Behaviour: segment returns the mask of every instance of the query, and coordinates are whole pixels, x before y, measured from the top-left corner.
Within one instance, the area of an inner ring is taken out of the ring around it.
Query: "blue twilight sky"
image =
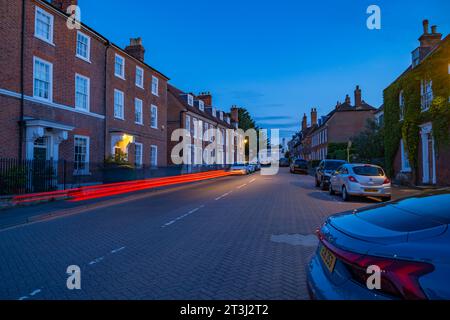
[[[358,83],[363,89],[363,100],[376,107],[381,106],[383,89],[397,77],[410,63],[410,52],[418,46],[418,38],[422,32],[422,19],[430,19],[430,26],[436,24],[445,37],[450,31],[450,0],[323,0],[319,1],[287,0],[270,1],[264,0],[173,0],[167,1],[145,0],[79,0],[83,21],[120,46],[125,47],[131,37],[142,36],[146,50],[146,62],[171,78],[171,83],[183,90],[193,92],[210,91],[213,95],[214,104],[227,111],[233,103],[247,108],[261,127],[283,129],[283,136],[290,137],[299,127],[303,112],[309,114],[310,107],[317,107],[319,115],[327,114],[338,100],[343,101],[346,94],[350,94],[353,102],[353,90]],[[374,3],[381,8],[382,30],[369,30],[366,26],[366,8]]]

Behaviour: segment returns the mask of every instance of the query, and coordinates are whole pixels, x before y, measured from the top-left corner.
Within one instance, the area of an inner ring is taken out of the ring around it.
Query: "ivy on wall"
[[[450,61],[450,41],[447,40],[441,47],[419,65],[404,74],[384,90],[385,147],[386,169],[391,177],[394,173],[393,163],[402,138],[408,154],[410,164],[413,169],[413,180],[416,180],[416,174],[418,167],[418,162],[420,135],[420,124],[430,121],[433,125],[433,136],[435,140],[436,150],[450,145],[450,106],[449,102],[450,92],[450,76],[448,72]],[[421,80],[432,80],[432,86],[434,99],[430,108],[426,112],[421,112]],[[404,99],[404,118],[400,121],[400,101],[399,97],[402,90]]]

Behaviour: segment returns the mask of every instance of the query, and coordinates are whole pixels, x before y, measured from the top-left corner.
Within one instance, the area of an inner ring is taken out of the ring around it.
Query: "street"
[[[308,299],[305,283],[305,267],[317,244],[314,231],[331,214],[373,204],[374,200],[363,199],[345,203],[337,196],[333,197],[314,187],[314,177],[289,174],[289,169],[282,168],[277,176],[262,176],[258,173],[247,176],[233,176],[150,192],[144,192],[97,201],[98,207],[79,206],[69,215],[14,227],[0,231],[0,298],[29,300],[36,299]],[[67,277],[66,270],[72,264],[81,268],[81,290],[69,290],[66,285]]]

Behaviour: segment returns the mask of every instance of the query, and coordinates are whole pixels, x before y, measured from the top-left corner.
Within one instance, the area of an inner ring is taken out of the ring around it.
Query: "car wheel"
[[[329,194],[331,195],[335,195],[335,192],[332,187],[331,183],[330,182],[329,189]]]
[[[323,179],[322,180],[320,184],[320,186],[321,190],[326,191],[327,189],[327,188]]]
[[[320,182],[318,180],[316,175],[315,180],[315,186],[318,187],[320,186]]]
[[[348,201],[350,200],[350,196],[349,196],[345,186],[343,186],[342,189],[342,200],[347,202]]]

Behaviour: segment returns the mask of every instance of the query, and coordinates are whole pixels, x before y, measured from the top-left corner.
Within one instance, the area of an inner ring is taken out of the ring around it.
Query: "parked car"
[[[290,166],[290,172],[293,173],[299,173],[308,174],[308,162],[305,160],[301,159],[297,159],[293,161]]]
[[[279,162],[279,166],[282,167],[289,167],[290,165],[289,159],[285,158],[280,158]]]
[[[250,173],[249,170],[248,166],[245,164],[235,164],[231,166],[229,171],[235,174],[246,175]]]
[[[248,165],[247,163],[247,166],[249,173],[254,173],[256,170],[256,165],[254,164],[249,163]]]
[[[384,203],[331,216],[318,231],[319,243],[316,253],[307,267],[307,284],[311,297],[315,299],[342,300],[414,299],[445,300],[450,299],[449,275],[450,271],[450,231],[448,227],[450,223],[450,189],[419,195],[392,202]],[[378,266],[381,270],[381,284],[380,288],[370,290],[367,285],[367,280],[374,272],[368,272],[368,266]]]
[[[391,182],[381,167],[375,165],[363,164],[346,164],[338,168],[335,173],[332,174],[330,182],[329,191],[331,195],[337,193],[341,194],[344,201],[349,201],[352,196],[362,196],[379,197],[386,201],[391,200]]]
[[[326,190],[328,187],[331,176],[339,167],[348,162],[341,160],[335,160],[327,159],[321,161],[316,169],[315,176],[315,186],[317,187],[321,187],[322,190]]]

